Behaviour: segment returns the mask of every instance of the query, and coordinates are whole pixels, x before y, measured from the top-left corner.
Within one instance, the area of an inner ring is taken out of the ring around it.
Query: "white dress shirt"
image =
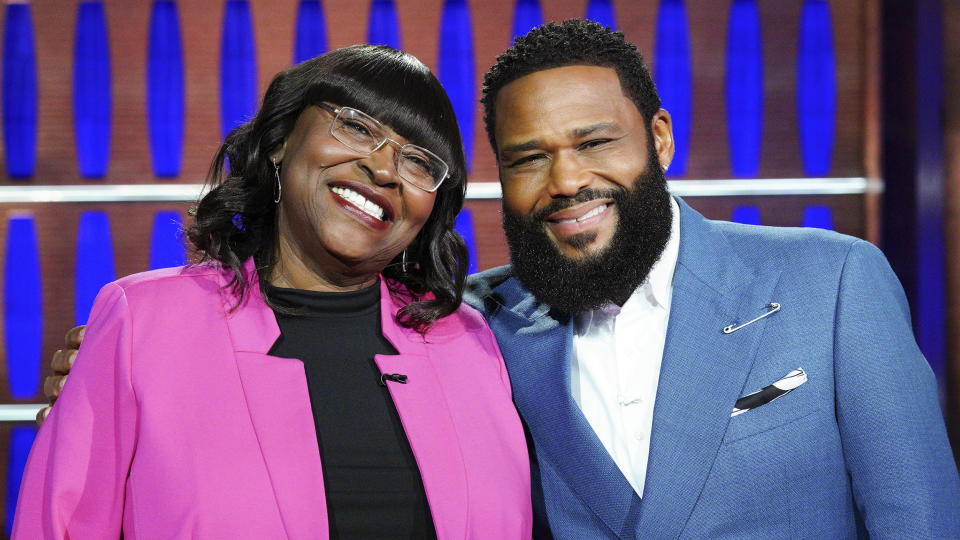
[[[610,304],[596,310],[579,314],[575,319],[574,352],[571,363],[571,389],[573,397],[608,452],[638,495],[643,496],[654,407],[672,297],[672,282],[679,251],[679,209],[675,200],[671,199],[672,216],[671,233],[663,253],[645,280],[622,306]]]

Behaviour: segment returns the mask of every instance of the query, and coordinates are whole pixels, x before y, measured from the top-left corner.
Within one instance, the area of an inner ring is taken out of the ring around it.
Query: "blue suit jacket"
[[[633,491],[571,397],[569,368],[573,334],[572,321],[535,300],[505,266],[473,277],[468,300],[484,313],[500,344],[510,376],[515,403],[526,425],[532,452],[535,511],[541,526],[548,525],[556,538],[851,538],[868,536],[875,538],[960,538],[960,483],[939,407],[936,382],[913,337],[908,306],[901,287],[880,251],[865,241],[821,230],[756,227],[707,220],[681,202],[680,251],[673,283],[673,298],[653,419],[647,474],[642,500]],[[809,380],[790,394],[731,418],[736,398],[768,386],[798,367],[806,372]],[[721,332],[726,325],[753,320],[772,302],[781,303],[781,311],[728,335]]]

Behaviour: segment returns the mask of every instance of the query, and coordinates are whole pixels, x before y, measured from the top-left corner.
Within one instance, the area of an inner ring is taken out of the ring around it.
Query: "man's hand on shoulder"
[[[42,425],[59,395],[64,385],[84,336],[86,326],[80,326],[70,329],[65,336],[65,347],[56,351],[53,356],[51,362],[53,374],[44,379],[44,393],[49,401],[50,405],[38,411],[36,421],[38,425]]]

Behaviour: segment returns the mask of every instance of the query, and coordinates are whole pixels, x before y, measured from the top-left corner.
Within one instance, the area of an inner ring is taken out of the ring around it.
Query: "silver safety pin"
[[[749,321],[739,325],[735,323],[727,326],[723,330],[723,334],[728,334],[747,326],[773,314],[777,312],[781,309],[781,305],[775,302],[771,302],[766,306],[770,310]]]

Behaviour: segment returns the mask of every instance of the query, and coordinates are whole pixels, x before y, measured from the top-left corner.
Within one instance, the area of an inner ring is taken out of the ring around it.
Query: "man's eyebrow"
[[[618,125],[614,122],[604,122],[600,123],[573,129],[569,133],[572,138],[577,139],[583,138],[595,133],[614,128]],[[524,142],[505,146],[500,150],[501,155],[506,154],[523,152],[539,148],[542,144],[541,140],[534,139]]]
[[[613,122],[604,122],[571,130],[571,137],[578,139],[588,136],[599,131],[604,131],[615,127],[617,125]]]
[[[531,140],[503,147],[500,152],[501,154],[515,153],[527,151],[535,149],[541,146],[541,141],[537,140]]]

